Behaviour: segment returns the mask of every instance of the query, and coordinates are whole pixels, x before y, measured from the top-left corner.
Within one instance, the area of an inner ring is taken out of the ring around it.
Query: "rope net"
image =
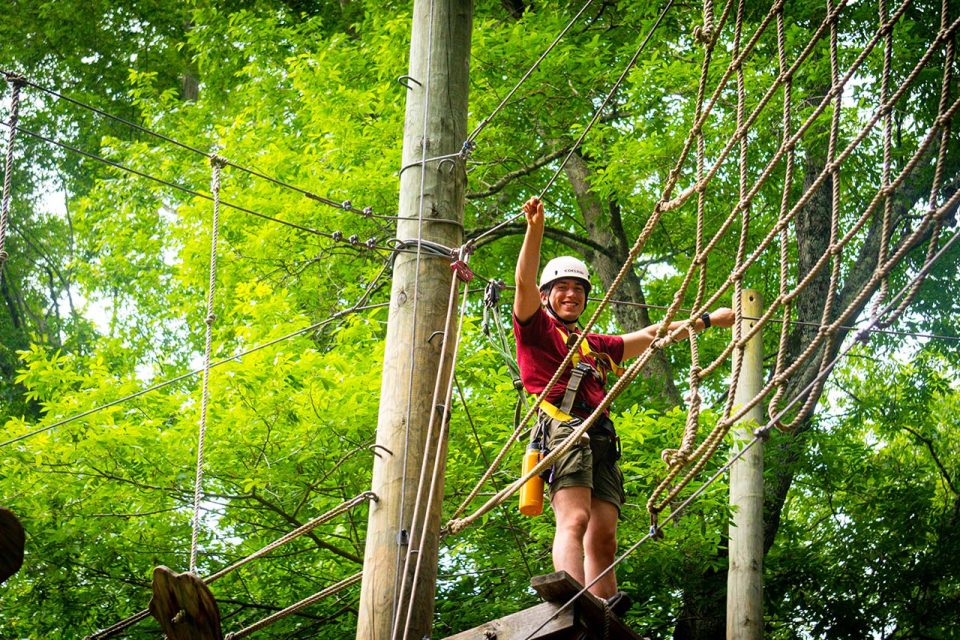
[[[932,35],[901,77],[892,78],[890,59],[898,30],[913,0],[907,0],[890,9],[882,1],[877,9],[877,27],[856,52],[841,46],[848,1],[827,2],[821,19],[800,49],[788,47],[785,26],[790,19],[783,1],[773,3],[752,32],[747,32],[743,5],[730,0],[715,20],[711,3],[705,2],[703,25],[696,32],[704,50],[692,124],[665,184],[626,260],[582,330],[587,334],[646,248],[656,226],[687,206],[696,208],[695,252],[666,312],[657,338],[613,386],[603,403],[568,438],[525,475],[501,490],[468,515],[463,515],[577,351],[581,337],[478,484],[452,515],[446,530],[457,533],[517,491],[529,479],[546,470],[583,435],[660,349],[685,338],[696,317],[731,296],[738,302],[746,281],[773,265],[778,275],[777,294],[749,330],[743,329],[743,309],[736,302],[733,339],[713,361],[703,364],[696,335],[689,340],[691,358],[686,425],[679,446],[663,451],[666,473],[646,503],[656,529],[657,517],[704,468],[731,427],[751,409],[762,402],[780,430],[795,430],[813,411],[842,340],[873,300],[873,318],[888,296],[890,278],[910,251],[926,244],[925,260],[897,307],[872,324],[886,326],[897,318],[916,296],[936,250],[944,218],[954,210],[957,198],[943,188],[947,167],[957,163],[949,154],[950,127],[960,103],[951,92],[954,42],[960,21],[943,2],[940,31]],[[911,148],[901,148],[900,163],[891,161],[891,113],[909,108],[905,103],[924,71],[942,76],[936,115]],[[780,322],[774,371],[755,398],[734,406],[734,397],[745,343],[776,319]],[[705,435],[700,427],[701,383],[731,360],[731,374],[719,419]],[[829,81],[819,95],[797,96],[793,82],[805,66],[821,58],[829,61]],[[795,256],[795,235],[808,230],[812,210],[826,213],[823,241],[816,255]],[[873,157],[882,170],[876,184],[844,185],[843,166]],[[735,253],[734,270],[708,292],[708,259],[717,250]],[[810,296],[818,296],[819,329],[807,331],[799,350],[790,345],[793,320],[809,319]],[[853,253],[875,257],[853,291],[844,291],[855,279],[842,277]],[[881,85],[878,103],[865,107],[850,100],[854,85],[870,81]],[[775,51],[777,72],[770,85],[757,89],[747,79],[763,76],[756,70],[770,65],[761,52]],[[717,214],[723,180],[735,175],[737,194],[718,223]],[[686,301],[690,313],[674,331],[666,330]],[[768,140],[775,133],[780,143],[754,151],[758,139]],[[797,180],[798,151],[803,150],[804,184]],[[711,131],[722,132],[729,122],[735,133],[717,141]],[[918,221],[903,230],[905,210],[912,210]],[[769,213],[775,192],[778,206],[772,222]],[[770,128],[779,105],[779,131]],[[917,183],[930,195],[918,198]],[[718,59],[728,63],[717,70]]]

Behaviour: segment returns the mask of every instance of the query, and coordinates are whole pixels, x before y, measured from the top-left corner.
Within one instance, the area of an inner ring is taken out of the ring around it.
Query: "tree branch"
[[[498,181],[491,185],[484,191],[475,192],[466,194],[466,199],[479,199],[491,196],[499,192],[517,178],[528,175],[557,159],[569,153],[569,147],[564,147],[542,157],[536,160],[531,164],[511,172],[504,174]]]

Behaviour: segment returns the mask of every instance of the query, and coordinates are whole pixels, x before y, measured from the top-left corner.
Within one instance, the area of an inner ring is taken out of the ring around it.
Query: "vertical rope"
[[[884,195],[881,236],[877,262],[878,266],[886,262],[888,254],[891,230],[892,210],[893,198],[889,190],[890,180],[892,148],[892,108],[884,113],[882,130],[883,144],[883,151],[881,185]],[[884,39],[884,50],[880,94],[880,101],[883,105],[888,100],[893,41],[893,34],[891,29],[886,32]],[[881,282],[878,294],[874,300],[870,313],[872,318],[876,318],[883,301],[888,296],[889,284],[889,274]],[[879,22],[881,26],[886,23],[888,13],[886,4],[886,0],[878,0]]]
[[[772,415],[777,413],[779,404],[786,389],[785,380],[779,376],[786,367],[786,357],[792,307],[792,299],[788,298],[787,282],[789,273],[789,232],[786,220],[789,209],[790,195],[793,182],[795,151],[791,146],[785,157],[785,171],[778,222],[780,226],[779,267],[779,298],[783,303],[778,348],[774,373],[774,380],[778,381],[775,393],[769,404],[768,414]],[[783,85],[782,145],[791,137],[792,107],[792,78],[788,78]],[[778,68],[781,75],[787,70],[784,11],[782,6],[777,17],[777,34]]]
[[[946,40],[944,68],[938,112],[938,121],[942,122],[938,153],[928,203],[928,216],[937,210],[937,204],[941,198],[940,191],[943,178],[943,169],[951,128],[951,120],[944,117],[948,109],[948,105],[954,60],[955,37]],[[879,324],[886,327],[895,322],[915,299],[926,275],[915,279],[904,298],[893,312]],[[937,250],[939,236],[943,226],[943,217],[936,217],[929,241],[924,264],[930,263]],[[941,34],[946,32],[948,26],[949,0],[943,0],[941,10]],[[882,268],[879,261],[878,268]]]
[[[750,213],[749,203],[744,204],[747,187],[747,142],[744,134],[739,139],[739,193],[740,203],[733,211],[741,214],[741,227],[737,253],[734,303],[735,319],[732,344],[736,345],[726,405],[721,420],[700,446],[687,456],[673,460],[664,454],[664,459],[668,464],[673,463],[666,476],[653,491],[648,499],[646,506],[651,518],[651,531],[657,530],[659,513],[672,502],[702,468],[716,450],[731,425],[730,414],[733,408],[734,394],[742,367],[743,354],[742,333],[742,280],[745,270],[746,243],[749,231]],[[736,109],[737,131],[744,131],[745,99],[745,82],[741,60],[736,66],[737,82],[737,105]],[[733,47],[733,59],[741,58],[742,29],[745,6],[743,0],[738,0]],[[673,484],[683,468],[690,460],[697,460],[677,483]]]
[[[831,275],[821,317],[822,353],[818,376],[819,382],[813,387],[797,414],[786,428],[791,429],[800,423],[815,407],[825,380],[825,376],[819,375],[825,372],[831,361],[830,353],[834,343],[835,331],[831,329],[831,323],[841,267],[841,253],[838,249],[838,243],[840,208],[840,163],[836,161],[843,93],[839,80],[837,32],[836,21],[830,24],[830,48],[831,90],[833,94],[833,108],[828,145],[828,163],[831,186],[831,220],[829,245],[826,251],[831,253]],[[826,0],[827,14],[833,11],[832,0]]]
[[[11,108],[9,120],[9,128],[4,170],[2,202],[0,209],[0,269],[1,271],[8,257],[5,247],[9,216],[9,208],[11,197],[14,154],[14,145],[19,117],[20,99],[20,90],[23,84],[22,79],[15,77],[11,79],[12,85]]]
[[[723,417],[728,420],[735,401],[735,394],[742,368],[742,363],[744,358],[745,344],[742,339],[743,325],[743,307],[742,303],[744,266],[750,220],[750,204],[746,203],[741,209],[741,227],[736,258],[735,268],[738,275],[734,280],[734,305],[735,319],[733,327],[733,343],[737,345],[734,351],[731,375]],[[739,141],[739,161],[738,194],[741,202],[746,201],[747,187],[747,136],[743,135]],[[742,63],[737,68],[737,101],[736,110],[737,130],[741,132],[744,128],[745,96],[745,83]],[[741,46],[744,0],[739,0],[734,41],[734,56],[739,58]]]
[[[203,477],[204,448],[209,398],[209,384],[212,343],[212,326],[215,320],[213,309],[216,283],[218,233],[219,235],[220,184],[221,170],[224,163],[222,159],[214,155],[210,159],[212,172],[211,189],[213,200],[213,212],[209,277],[207,301],[204,360],[200,421],[198,437],[196,470],[189,571],[196,574],[197,564],[198,535],[200,524],[200,506]]]
[[[690,388],[687,395],[688,409],[685,427],[679,449],[668,449],[661,452],[661,456],[667,466],[685,464],[694,448],[700,425],[699,419],[702,400],[699,389],[701,371],[698,340],[696,334],[691,330],[689,340],[691,356],[691,365],[688,379]],[[702,29],[697,32],[698,39],[704,44],[704,54],[698,86],[694,122],[701,122],[706,92],[707,81],[715,42],[712,0],[704,0]],[[697,209],[695,251],[696,258],[690,269],[699,269],[698,285],[693,308],[698,310],[705,296],[708,256],[703,253],[704,241],[706,194],[706,184],[697,193]],[[706,145],[703,124],[697,130],[696,157],[696,178],[698,185],[704,181]]]

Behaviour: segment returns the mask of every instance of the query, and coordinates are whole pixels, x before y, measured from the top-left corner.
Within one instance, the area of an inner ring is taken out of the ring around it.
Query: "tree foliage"
[[[207,425],[199,570],[208,575],[369,488],[385,330],[389,268],[389,247],[397,195],[406,66],[411,16],[407,3],[361,1],[97,2],[14,2],[12,19],[0,21],[0,67],[195,148],[374,215],[357,215],[229,166],[223,168],[222,200],[299,228],[224,206],[221,210]],[[0,588],[0,636],[39,638],[91,633],[145,607],[153,566],[187,569],[198,427],[206,310],[212,210],[210,201],[19,133],[16,138],[11,227],[0,285],[0,439],[6,440],[104,406],[109,407],[1,448],[0,488],[27,529],[27,560],[22,571]],[[960,453],[956,445],[957,253],[953,248],[922,285],[901,327],[953,339],[876,336],[836,370],[813,418],[768,443],[765,623],[770,638],[950,637],[960,608],[957,547]],[[673,9],[584,144],[560,171],[563,158],[653,23],[658,8],[604,1],[591,9],[479,136],[469,163],[465,235],[475,238],[510,216],[560,172],[547,197],[551,221],[545,253],[582,252],[607,290],[654,209],[692,127],[703,47],[691,31],[703,18],[699,5]],[[728,510],[723,477],[667,527],[665,540],[643,545],[618,568],[619,581],[638,601],[628,619],[651,637],[722,638]],[[550,571],[551,518],[522,519],[509,503],[442,545],[435,636],[442,637],[531,605],[529,576]],[[361,570],[366,516],[361,506],[213,584],[228,630],[235,630]],[[643,537],[650,526],[645,501],[664,473],[660,451],[677,446],[684,426],[690,350],[678,345],[658,355],[614,405],[629,497],[620,531],[621,549]],[[465,317],[446,485],[448,514],[469,492],[511,429],[516,396],[508,370],[485,332],[479,295]],[[21,126],[202,195],[210,192],[209,158],[26,86]],[[470,127],[480,124],[579,7],[576,2],[477,2],[471,57]],[[615,296],[623,301],[601,319],[603,330],[621,331],[659,320],[695,259],[696,206],[693,200],[663,217]],[[894,107],[893,168],[902,169],[937,115],[944,58],[941,50]],[[874,130],[842,166],[840,224],[848,228],[879,187],[882,137]],[[356,588],[264,630],[264,637],[348,637],[355,632]],[[829,241],[829,180],[790,226],[788,282],[804,277]],[[895,30],[891,90],[901,86],[939,28],[939,2],[912,2]],[[883,49],[876,49],[844,94],[839,144],[849,143],[878,106]],[[878,213],[843,255],[833,317],[862,290],[878,257],[881,223]],[[892,246],[908,238],[928,200],[934,153],[929,154],[894,195]],[[830,86],[830,51],[822,41],[793,77],[794,128],[809,116]],[[522,227],[511,223],[479,242],[471,265],[482,276],[510,280]],[[794,359],[816,335],[827,295],[828,269],[797,299],[786,349]],[[797,172],[789,192],[793,204],[828,162],[829,108],[797,145]],[[748,178],[755,181],[781,142],[782,92],[776,92],[749,134]],[[704,200],[706,237],[717,232],[739,196],[736,151],[712,181]],[[876,5],[860,1],[842,11],[839,67],[851,64],[877,28]],[[748,114],[778,75],[775,29],[761,36],[744,71]],[[706,159],[717,159],[736,127],[736,91],[732,80],[721,90],[706,128]],[[826,13],[822,4],[786,2],[785,49],[796,57]],[[753,243],[776,224],[784,177],[781,165],[753,199],[749,234]],[[735,266],[739,229],[722,238],[708,260],[704,287],[717,291]],[[775,249],[746,271],[746,282],[772,301],[780,289]],[[703,383],[705,427],[717,423],[726,393],[727,364]],[[930,234],[910,249],[890,278],[893,291],[917,274]],[[960,175],[956,135],[949,137],[939,202],[955,193]],[[708,79],[712,88],[734,56],[730,23],[722,32]],[[721,353],[730,335],[714,331],[701,339],[701,363]],[[516,478],[518,450],[486,488],[496,490]],[[794,395],[815,375],[823,350],[787,386]],[[766,10],[749,2],[743,32],[752,34]],[[692,158],[680,166],[680,189],[696,180]],[[148,620],[128,634],[153,638],[158,627]],[[691,489],[721,466],[726,444]],[[183,378],[124,402],[111,403],[179,376]],[[764,335],[768,355],[777,349],[776,329]],[[846,334],[844,329],[824,349],[834,355]],[[695,302],[696,284],[681,297],[685,309]],[[364,310],[335,317],[362,300]]]

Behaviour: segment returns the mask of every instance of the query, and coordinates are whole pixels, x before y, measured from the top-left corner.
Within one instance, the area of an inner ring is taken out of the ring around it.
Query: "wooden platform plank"
[[[153,596],[149,604],[149,609],[154,618],[158,620],[168,640],[223,640],[218,605],[206,584],[197,576],[188,572],[178,574],[163,566],[159,566],[154,569],[153,580]]]
[[[576,623],[575,611],[571,608],[563,612],[533,636],[529,635],[558,611],[559,605],[552,603],[543,603],[448,637],[443,640],[524,640],[528,637],[532,640],[565,640],[581,633],[581,627]]]
[[[19,520],[11,510],[0,506],[0,584],[19,571],[23,564],[25,543],[25,531]]]
[[[611,639],[642,640],[642,638],[605,607],[605,603],[588,591],[580,594],[574,605],[586,626],[594,630],[602,630],[607,624]],[[531,586],[545,601],[561,606],[575,596],[582,590],[583,586],[564,571],[560,571],[549,574],[534,576],[531,580]]]

